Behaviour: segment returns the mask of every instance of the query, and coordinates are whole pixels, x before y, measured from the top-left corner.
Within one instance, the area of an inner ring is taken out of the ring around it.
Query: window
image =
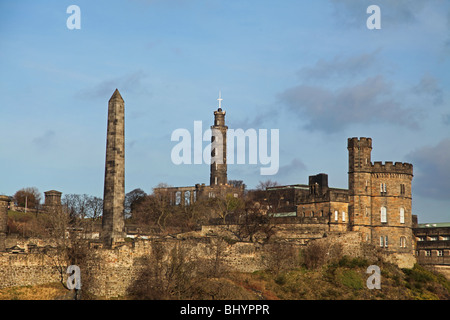
[[[188,206],[192,203],[190,203],[191,193],[190,191],[186,191],[185,193],[184,191],[184,203],[187,207]]]
[[[369,215],[369,207],[366,207],[365,210],[365,216],[368,217]]]
[[[406,248],[406,237],[402,236],[401,238],[400,236],[400,247],[402,248]]]
[[[426,250],[425,252],[425,256],[431,256],[431,251],[430,250]]]
[[[386,207],[382,206],[384,207],[381,207],[381,222],[383,223],[387,223],[387,216]]]
[[[386,185],[385,183],[381,183],[380,186],[380,191],[382,195],[385,194],[386,194],[387,190],[386,192],[387,188],[386,190]]]
[[[442,257],[443,255],[443,250],[437,250],[437,256]]]
[[[386,236],[380,236],[380,247],[386,247],[387,249],[388,245],[388,237]]]
[[[403,207],[401,207],[400,210],[400,223],[404,224],[405,222],[405,212]]]
[[[405,186],[404,184],[400,184],[400,193],[401,195],[405,195],[406,191]]]
[[[338,221],[338,212],[336,209],[335,214],[335,221]]]
[[[342,221],[345,222],[346,220],[346,214],[343,210],[342,215]]]

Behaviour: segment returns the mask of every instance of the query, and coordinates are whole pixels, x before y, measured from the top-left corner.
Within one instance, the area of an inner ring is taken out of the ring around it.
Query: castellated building
[[[413,167],[410,163],[376,162],[371,162],[372,138],[358,138],[348,138],[348,157],[349,161],[348,178],[348,190],[328,187],[328,176],[322,173],[309,177],[309,185],[291,185],[268,188],[261,198],[274,212],[274,216],[289,218],[302,224],[302,219],[309,219],[318,224],[325,224],[327,232],[335,233],[358,232],[363,243],[371,244],[381,249],[401,264],[409,265],[414,261],[415,245],[415,238],[413,234],[413,225],[411,184],[413,176]]]
[[[328,174],[321,173],[309,177],[308,185],[299,184],[271,187],[263,191],[249,191],[265,213],[273,217],[280,235],[289,234],[290,240],[295,239],[306,245],[310,240],[327,237],[331,235],[359,234],[361,243],[374,245],[400,265],[412,267],[415,260],[415,238],[413,234],[413,225],[411,184],[413,176],[413,164],[396,162],[371,162],[372,138],[348,138],[348,189],[335,188],[328,186]],[[244,193],[244,186],[229,185],[227,178],[226,150],[227,144],[226,136],[228,128],[225,123],[225,111],[222,110],[219,97],[219,108],[214,113],[213,135],[211,139],[212,145],[210,175],[210,185],[200,184],[190,187],[155,188],[155,192],[164,192],[169,195],[167,198],[171,205],[189,205],[201,197],[208,198],[230,194],[236,197],[242,197]],[[223,154],[216,154],[222,150]]]
[[[364,137],[348,138],[348,189],[330,187],[327,173],[311,175],[307,184],[299,184],[270,187],[265,190],[248,191],[253,201],[270,220],[270,241],[298,249],[315,242],[325,244],[330,248],[336,244],[342,248],[342,255],[365,257],[367,247],[382,254],[388,260],[402,268],[412,268],[417,258],[420,263],[439,265],[448,270],[450,251],[450,224],[417,226],[417,218],[411,212],[413,167],[410,163],[373,162],[371,158],[372,139]],[[268,267],[263,263],[265,242],[255,237],[251,242],[236,238],[232,228],[242,226],[228,221],[201,225],[201,229],[174,235],[134,238],[130,241],[124,241],[127,236],[124,217],[125,175],[124,141],[125,137],[124,114],[125,103],[117,89],[108,102],[108,114],[101,241],[88,239],[93,259],[86,262],[83,276],[92,279],[92,293],[100,297],[116,297],[126,295],[129,286],[139,279],[147,257],[152,254],[153,244],[162,243],[169,249],[181,245],[192,254],[207,259],[217,259],[215,247],[222,233],[227,239],[222,258],[226,267],[239,272],[252,272]],[[42,238],[30,243],[7,236],[7,225],[9,197],[0,196],[0,288],[21,285],[32,285],[60,281],[61,275],[55,271],[53,259],[39,254]],[[167,200],[173,205],[188,206],[201,198],[230,197],[244,197],[244,186],[241,180],[228,180],[226,152],[227,143],[225,113],[219,102],[219,108],[215,111],[211,141],[212,145],[209,185],[201,184],[185,187],[155,188],[154,192],[165,192]],[[50,190],[45,193],[45,211],[61,211],[61,191]],[[18,247],[20,252],[11,250]]]
[[[413,176],[413,166],[409,163],[375,162],[371,162],[372,139],[368,138],[348,139],[349,167],[348,179],[349,183],[349,229],[361,232],[363,241],[371,243],[397,254],[414,254],[413,226],[411,185]]]

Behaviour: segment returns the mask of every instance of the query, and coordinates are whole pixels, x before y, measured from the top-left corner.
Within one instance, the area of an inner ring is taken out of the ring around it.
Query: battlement
[[[396,162],[394,163],[391,161],[386,161],[383,165],[383,161],[377,161],[372,164],[372,172],[377,173],[392,173],[405,174],[412,175],[413,173],[413,165],[409,163]]]
[[[359,138],[355,137],[351,138],[348,138],[348,148],[363,147],[372,148],[372,140],[371,138],[363,137]]]

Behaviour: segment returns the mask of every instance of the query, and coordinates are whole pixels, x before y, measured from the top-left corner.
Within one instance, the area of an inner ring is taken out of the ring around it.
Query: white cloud
[[[392,84],[386,81],[382,75],[369,77],[358,83],[349,85],[335,89],[317,86],[311,86],[303,84],[296,86],[286,90],[279,95],[280,102],[285,106],[294,114],[302,118],[306,117],[309,121],[306,129],[323,131],[329,133],[340,131],[353,124],[363,124],[386,123],[404,126],[416,129],[418,128],[417,116],[414,109],[407,109],[402,107],[400,102],[398,102],[392,89]]]

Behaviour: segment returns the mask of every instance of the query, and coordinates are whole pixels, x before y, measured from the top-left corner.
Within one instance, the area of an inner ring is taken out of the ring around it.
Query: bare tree
[[[138,188],[128,192],[125,196],[125,201],[124,203],[125,211],[128,215],[132,212],[134,207],[148,195],[142,190],[143,189]]]
[[[103,199],[98,197],[92,196],[88,198],[87,205],[87,216],[93,220],[97,220],[102,216],[103,212]]]
[[[300,263],[299,254],[298,250],[292,245],[287,243],[273,242],[264,245],[263,249],[262,260],[263,265],[271,272],[275,274],[297,267]]]
[[[38,189],[35,187],[27,187],[29,188],[24,188],[17,191],[14,196],[13,198],[16,204],[20,207],[27,208],[38,209],[41,201],[42,200],[42,196]]]
[[[263,181],[259,181],[259,184],[256,186],[256,190],[263,190],[263,191],[267,189],[267,188],[274,187],[279,185],[278,182],[270,180]]]

